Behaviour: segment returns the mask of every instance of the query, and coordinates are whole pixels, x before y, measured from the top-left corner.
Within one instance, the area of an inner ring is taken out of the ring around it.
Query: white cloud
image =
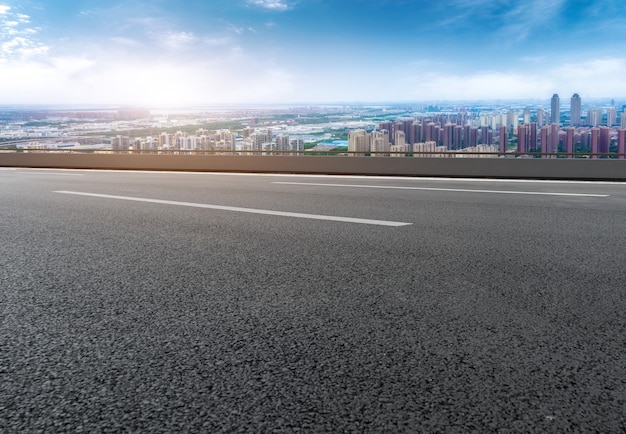
[[[227,37],[206,37],[202,39],[204,43],[210,46],[221,46],[226,45],[231,42],[231,39]]]
[[[436,29],[446,28],[452,30],[459,26],[465,26],[469,23],[475,24],[487,20],[489,24],[486,29],[489,33],[493,31],[502,45],[517,43],[527,40],[533,33],[546,26],[558,17],[567,0],[529,0],[521,2],[516,0],[450,0],[446,2],[440,2],[436,5],[440,10],[441,19],[431,24],[431,28]]]
[[[175,57],[165,56],[144,61],[135,57],[132,51],[119,50],[99,51],[94,50],[84,56],[68,56],[50,55],[45,62],[24,58],[14,60],[0,68],[0,92],[5,102],[31,104],[52,103],[75,104],[124,104],[156,106],[233,102],[238,103],[284,100],[295,88],[293,75],[284,67],[268,66],[264,55],[257,58],[240,47],[227,45],[228,50],[219,56],[198,56],[193,60],[181,60]],[[133,43],[128,41],[116,41],[123,43]]]
[[[415,65],[403,74],[393,70],[394,79],[378,87],[375,75],[357,74],[343,67],[340,71],[305,70],[298,72],[288,65],[270,65],[262,56],[256,57],[239,46],[227,46],[231,50],[222,56],[202,56],[193,61],[174,61],[167,57],[148,62],[139,62],[126,52],[100,52],[85,56],[52,57],[45,62],[23,59],[0,68],[0,93],[6,102],[85,104],[127,104],[152,106],[185,105],[207,105],[217,103],[284,103],[297,102],[466,100],[515,99],[546,99],[555,92],[563,97],[578,93],[584,97],[626,97],[626,83],[619,79],[626,75],[626,58],[607,58],[578,63],[562,63],[556,67],[526,72],[519,71],[511,72],[485,71],[464,75],[438,64]]]
[[[258,6],[267,9],[277,11],[285,11],[289,9],[289,5],[282,0],[249,0],[248,3],[252,5]]]
[[[160,37],[160,41],[165,47],[170,49],[179,50],[188,46],[193,43],[196,39],[195,35],[190,32],[178,31],[170,31],[172,32],[167,32]]]
[[[139,41],[135,39],[126,37],[121,37],[118,36],[110,38],[112,42],[121,46],[129,47],[134,48],[139,48],[143,46],[143,44]]]
[[[613,96],[620,97],[626,96],[626,83],[623,79],[626,75],[626,58],[602,58],[598,59],[592,59],[587,61],[566,63],[549,71],[549,76],[556,85],[558,89],[563,89],[568,94],[576,92],[582,96],[605,97]]]
[[[395,99],[404,94],[404,99],[423,100],[457,100],[547,98],[555,92],[566,95],[576,93],[591,97],[626,97],[626,82],[622,79],[626,74],[626,58],[605,58],[586,61],[563,63],[553,67],[535,68],[510,72],[499,72],[491,71],[470,73],[466,75],[447,73],[438,67],[423,69],[417,68],[401,82],[396,91]],[[411,89],[407,94],[406,89]]]
[[[526,39],[536,28],[548,23],[556,17],[557,17],[561,9],[564,4],[565,0],[532,0],[518,3],[505,15],[503,21],[504,25],[499,32],[501,37],[514,40],[520,42]]]
[[[36,29],[23,26],[31,21],[28,15],[20,14],[11,13],[11,8],[4,5],[0,5],[0,60],[6,68],[6,63],[12,59],[36,56],[42,56],[47,54],[49,50],[48,46],[38,41],[34,37],[38,31]]]
[[[229,23],[226,27],[227,27],[228,30],[239,35],[243,33],[244,33],[245,29]]]

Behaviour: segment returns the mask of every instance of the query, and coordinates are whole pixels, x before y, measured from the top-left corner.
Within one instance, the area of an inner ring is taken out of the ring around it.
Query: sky
[[[622,0],[187,0],[0,0],[0,104],[129,105],[153,108],[231,104],[307,104],[532,99],[549,99],[555,92],[568,99],[575,92],[586,98],[626,98],[626,2]]]

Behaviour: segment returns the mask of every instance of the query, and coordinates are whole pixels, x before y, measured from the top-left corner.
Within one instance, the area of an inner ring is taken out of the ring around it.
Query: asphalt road
[[[415,179],[0,169],[0,432],[503,432],[626,432],[626,184]]]

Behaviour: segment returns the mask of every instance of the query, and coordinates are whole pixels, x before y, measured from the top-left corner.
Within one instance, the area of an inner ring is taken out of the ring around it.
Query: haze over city
[[[565,96],[577,92],[584,98],[619,97],[626,95],[626,57],[618,41],[626,29],[626,11],[621,0],[586,1],[540,0],[521,2],[506,0],[447,0],[435,2],[397,0],[340,1],[320,0],[234,0],[222,2],[134,1],[0,1],[0,90],[3,104],[128,104],[154,107],[167,106],[258,103],[319,103],[365,101],[423,101],[517,99],[542,99],[556,92]]]

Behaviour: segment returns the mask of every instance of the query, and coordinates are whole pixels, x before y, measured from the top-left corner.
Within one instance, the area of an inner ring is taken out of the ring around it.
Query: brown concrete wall
[[[326,174],[429,176],[456,177],[481,177],[559,179],[617,180],[626,180],[626,160],[546,159],[470,158],[409,158],[286,156],[187,155],[136,155],[114,154],[63,154],[41,153],[0,153],[0,167],[66,168],[87,169],[154,170],[185,171],[252,172]]]

